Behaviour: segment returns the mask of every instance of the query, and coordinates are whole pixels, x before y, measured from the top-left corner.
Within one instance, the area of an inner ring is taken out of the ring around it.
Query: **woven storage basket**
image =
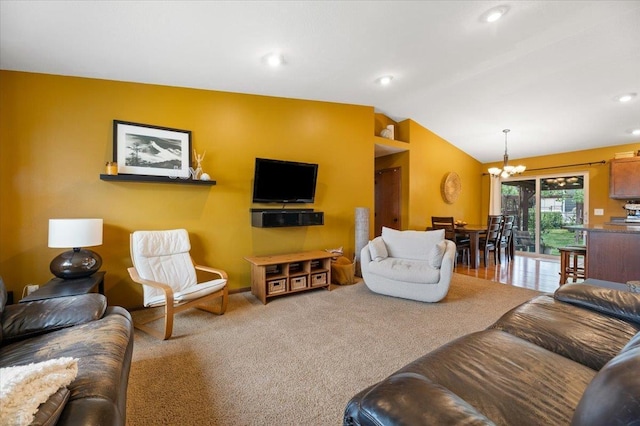
[[[343,285],[349,285],[355,283],[355,263],[351,262],[347,257],[341,256],[331,263],[331,281],[336,284]]]

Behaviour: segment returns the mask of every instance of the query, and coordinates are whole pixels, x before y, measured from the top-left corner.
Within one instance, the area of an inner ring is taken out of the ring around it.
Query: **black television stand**
[[[251,219],[253,227],[267,228],[276,227],[288,227],[305,226],[324,225],[324,212],[316,212],[312,209],[305,208],[299,209],[290,209],[284,207],[280,209],[251,209]]]

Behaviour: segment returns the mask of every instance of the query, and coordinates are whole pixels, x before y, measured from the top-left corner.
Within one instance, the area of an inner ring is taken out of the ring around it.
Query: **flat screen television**
[[[261,158],[256,158],[253,189],[253,203],[313,203],[315,198],[318,164],[287,161]]]

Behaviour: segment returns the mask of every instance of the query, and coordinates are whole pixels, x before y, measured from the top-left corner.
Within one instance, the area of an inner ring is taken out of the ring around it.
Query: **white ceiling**
[[[127,81],[373,106],[395,120],[413,119],[482,162],[501,161],[504,150],[503,128],[511,128],[508,145],[510,159],[638,142],[640,137],[631,135],[629,130],[640,127],[640,1],[251,1],[0,1],[0,69]],[[479,16],[491,7],[503,4],[511,6],[508,14],[493,24],[480,22]],[[278,69],[267,68],[260,59],[271,50],[283,53],[287,65]],[[623,104],[613,101],[614,96],[629,92],[639,93],[633,101]],[[382,87],[373,82],[384,73],[396,76],[390,86]]]

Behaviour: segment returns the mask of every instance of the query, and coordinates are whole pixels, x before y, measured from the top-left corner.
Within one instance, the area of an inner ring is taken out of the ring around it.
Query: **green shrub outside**
[[[585,244],[581,234],[571,230],[565,229],[561,227],[570,223],[564,223],[562,214],[559,212],[542,212],[540,220],[540,229],[542,252],[546,254],[559,255],[558,248],[570,245]],[[529,209],[529,218],[528,225],[530,230],[535,229],[535,214],[534,209]]]

